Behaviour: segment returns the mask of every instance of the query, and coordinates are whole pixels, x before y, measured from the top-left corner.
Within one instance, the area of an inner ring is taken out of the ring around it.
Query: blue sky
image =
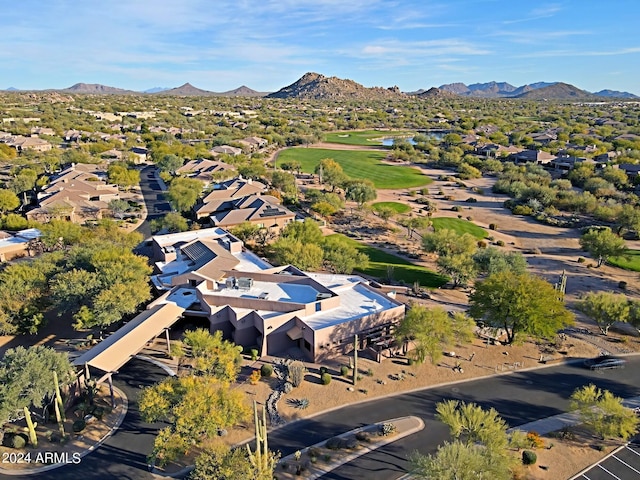
[[[206,90],[225,91],[244,84],[259,91],[274,91],[293,82],[308,71],[354,80],[367,86],[399,86],[404,92],[454,82],[506,81],[516,86],[539,81],[563,81],[593,92],[605,88],[640,93],[640,3],[636,0],[573,0],[550,2],[487,0],[74,0],[19,0],[4,8],[0,17],[0,88],[15,87],[23,89],[64,88],[78,82],[99,83],[138,91],[158,86],[173,87],[189,82]]]

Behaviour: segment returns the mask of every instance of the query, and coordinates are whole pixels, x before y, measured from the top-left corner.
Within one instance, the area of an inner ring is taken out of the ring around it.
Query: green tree
[[[192,366],[196,373],[201,374],[212,375],[221,380],[229,382],[234,382],[240,370],[242,359],[239,349],[234,343],[224,340],[222,336],[222,331],[218,330],[212,334],[208,330],[202,329],[186,331],[182,342],[182,346],[183,357],[191,359]]]
[[[7,189],[0,189],[0,214],[4,214],[10,211],[14,210],[20,206],[20,200],[16,194],[12,191]]]
[[[315,173],[319,175],[321,183],[331,186],[333,191],[344,183],[348,178],[343,171],[342,166],[332,159],[329,158],[321,160],[315,169]]]
[[[231,449],[229,446],[221,442],[216,442],[214,445],[208,448],[197,457],[194,470],[190,473],[189,480],[245,480],[254,478],[254,469],[250,461],[247,450],[239,447]]]
[[[580,246],[593,257],[597,259],[597,267],[600,267],[609,257],[625,256],[627,251],[626,245],[624,239],[616,235],[608,228],[592,229],[581,236],[580,241]]]
[[[361,252],[354,246],[348,243],[339,237],[326,237],[321,245],[324,252],[324,261],[327,263],[330,270],[336,273],[343,274],[351,274],[355,268],[362,271],[368,267],[369,263],[369,257],[365,254]]]
[[[291,160],[292,161],[282,162],[279,167],[283,170],[288,171],[294,171],[299,174],[301,173],[302,167],[301,163],[299,161]]]
[[[189,226],[186,218],[177,212],[169,212],[163,216],[160,220],[160,227],[165,230],[171,233],[183,232],[189,230]]]
[[[527,262],[523,255],[519,252],[506,252],[494,247],[478,249],[472,258],[479,272],[483,274],[489,275],[507,270],[517,274],[525,273],[527,268]]]
[[[246,178],[259,179],[266,175],[266,167],[263,160],[257,159],[252,159],[249,163],[239,166],[238,169],[239,174]]]
[[[320,244],[322,241],[323,235],[319,225],[315,220],[308,218],[301,222],[292,222],[287,225],[281,233],[281,237],[284,238],[298,241],[304,244]]]
[[[247,221],[246,221],[236,226],[231,228],[229,232],[242,241],[246,242],[254,239],[256,236],[260,227],[257,225]]]
[[[118,162],[110,165],[108,169],[108,177],[110,182],[126,189],[127,189],[140,183],[140,171],[128,168],[126,164]]]
[[[571,397],[571,410],[578,410],[582,422],[603,440],[608,438],[626,440],[637,433],[640,420],[633,410],[623,406],[621,398],[617,397],[607,390],[602,390],[590,384],[574,391]]]
[[[176,171],[184,165],[184,159],[174,154],[167,154],[163,156],[156,163],[156,165],[160,171],[169,173],[175,175]]]
[[[584,313],[595,321],[603,334],[607,335],[610,328],[615,322],[626,322],[629,318],[630,311],[629,304],[625,295],[608,292],[589,292],[582,300],[577,303],[577,309]]]
[[[328,202],[324,201],[320,201],[312,204],[310,209],[322,216],[325,217],[333,215],[338,212],[338,208]]]
[[[629,312],[628,323],[634,327],[640,334],[640,301],[637,300],[629,302]]]
[[[423,248],[428,252],[436,253],[441,256],[464,254],[465,255],[471,255],[477,250],[477,240],[471,235],[467,233],[459,236],[455,231],[448,229],[442,229],[430,234],[423,235]]]
[[[127,201],[120,199],[114,199],[109,202],[108,206],[116,218],[123,219],[125,214],[131,207]]]
[[[396,215],[396,211],[391,207],[383,205],[384,206],[377,207],[375,211],[379,217],[383,219],[386,223]]]
[[[271,179],[271,183],[273,187],[281,191],[286,195],[295,197],[297,194],[297,190],[296,179],[294,175],[288,172],[280,170],[277,170],[272,173]]]
[[[469,281],[475,277],[477,272],[476,267],[470,255],[465,253],[459,254],[443,255],[439,256],[436,262],[438,272],[444,276],[450,277],[454,288],[468,285]]]
[[[398,223],[406,228],[407,228],[407,234],[409,238],[413,238],[413,233],[419,230],[427,228],[430,224],[430,220],[426,217],[421,217],[414,216],[410,217],[405,217],[401,219]]]
[[[182,212],[189,211],[196,203],[203,189],[203,183],[197,179],[185,178],[174,178],[171,182],[166,194],[166,196],[173,209]]]
[[[468,339],[473,333],[473,324],[459,318],[458,321],[453,322],[445,310],[439,307],[429,309],[423,305],[413,304],[398,326],[395,333],[397,340],[402,343],[411,342],[415,347],[411,353],[415,361],[422,364],[428,357],[434,365],[441,357],[443,349],[449,347],[455,340]]]
[[[323,249],[316,243],[306,243],[302,241],[287,237],[283,237],[275,241],[271,246],[271,255],[275,262],[281,265],[291,264],[302,270],[308,270],[313,271],[319,269],[323,260]]]
[[[636,233],[640,233],[640,208],[628,203],[622,206],[622,208],[616,220],[616,233],[619,235],[626,231],[635,231]]]
[[[436,418],[449,426],[451,435],[455,440],[440,447],[435,455],[427,456],[415,453],[411,456],[412,473],[419,478],[445,480],[473,480],[482,479],[511,480],[516,463],[515,457],[509,453],[510,438],[507,432],[507,425],[494,409],[484,410],[475,404],[460,402],[456,400],[447,400],[436,405]]]
[[[373,183],[369,180],[352,180],[345,183],[345,195],[348,200],[355,201],[360,208],[364,204],[377,198],[377,193]]]
[[[248,419],[250,410],[244,393],[236,389],[230,389],[228,384],[212,376],[199,376],[171,377],[142,391],[139,402],[139,407],[143,420],[150,423],[162,420],[168,421],[171,425],[161,430],[155,440],[152,457],[159,465],[163,465],[183,455],[195,446],[199,446],[206,439],[216,437],[219,430],[233,426]]]
[[[15,420],[24,416],[24,407],[39,413],[44,399],[53,394],[55,388],[51,380],[51,372],[55,371],[62,384],[68,383],[72,377],[72,368],[66,353],[60,353],[51,348],[43,346],[37,346],[26,348],[21,346],[14,349],[8,349],[0,361],[0,419],[4,422]]]
[[[470,296],[470,315],[477,320],[481,320],[493,328],[504,329],[509,344],[515,343],[521,340],[520,335],[528,335],[538,338],[553,338],[557,331],[573,323],[573,315],[566,309],[557,292],[552,285],[540,278],[527,273],[519,274],[508,271],[503,271],[489,276],[476,284],[476,289]]]

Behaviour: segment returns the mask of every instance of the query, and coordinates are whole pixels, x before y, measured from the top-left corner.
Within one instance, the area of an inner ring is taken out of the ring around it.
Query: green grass
[[[325,142],[330,143],[365,146],[382,146],[382,139],[397,136],[413,136],[415,133],[408,131],[388,131],[368,130],[366,131],[355,131],[335,132],[326,134],[324,138]]]
[[[454,230],[457,234],[462,235],[467,232],[478,239],[486,238],[488,235],[487,231],[467,220],[455,218],[441,217],[431,219],[435,231],[445,229]]]
[[[380,208],[384,207],[388,207],[392,209],[395,213],[399,214],[403,214],[407,213],[411,211],[411,207],[407,204],[396,202],[377,202],[372,204],[373,211],[377,211]]]
[[[627,253],[629,255],[629,259],[625,259],[624,257],[615,257],[608,259],[608,263],[614,266],[627,270],[635,271],[640,273],[640,250],[628,250]]]
[[[370,179],[378,189],[395,189],[419,187],[430,184],[433,180],[416,169],[411,167],[386,164],[381,161],[386,157],[385,152],[375,151],[356,151],[304,148],[292,148],[281,151],[277,159],[278,164],[289,161],[299,161],[304,172],[312,173],[322,159],[331,158],[341,165],[344,171],[352,179]]]
[[[410,285],[418,281],[422,287],[431,288],[437,288],[447,283],[448,279],[435,272],[414,264],[405,259],[359,242],[342,234],[333,234],[332,237],[340,237],[344,241],[354,246],[361,252],[366,254],[370,259],[368,268],[359,271],[366,275],[377,278],[384,282],[387,282],[387,266],[394,266],[393,279],[397,281],[401,280]]]

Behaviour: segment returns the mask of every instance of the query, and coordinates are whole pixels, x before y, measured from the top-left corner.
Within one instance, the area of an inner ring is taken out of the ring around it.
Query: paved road
[[[425,453],[432,453],[448,436],[448,429],[442,424],[434,420],[435,403],[449,398],[475,402],[485,407],[494,407],[510,426],[516,426],[560,413],[569,409],[569,396],[578,387],[590,383],[611,391],[618,396],[626,398],[640,395],[640,356],[630,359],[627,369],[602,372],[592,372],[575,365],[566,365],[513,374],[396,396],[349,407],[286,426],[270,435],[270,447],[281,451],[284,457],[300,448],[319,442],[337,432],[343,432],[362,425],[404,415],[417,415],[425,421],[426,427],[421,432],[379,449],[329,473],[321,478],[336,480],[388,480],[395,479],[402,475],[408,467],[407,455],[416,450]]]
[[[483,406],[496,408],[510,426],[516,426],[566,411],[569,406],[568,396],[578,387],[591,382],[624,398],[640,396],[640,357],[631,358],[626,369],[603,372],[593,372],[576,365],[566,365],[484,379],[377,400],[352,406],[288,425],[270,434],[270,447],[286,456],[297,450],[321,441],[333,435],[367,424],[404,415],[417,415],[425,421],[426,427],[421,432],[383,447],[329,473],[321,478],[336,480],[389,480],[398,478],[406,472],[408,453],[417,450],[426,453],[434,452],[439,444],[448,438],[448,428],[434,420],[435,403],[450,398],[475,402]],[[115,378],[115,384],[129,396],[130,409],[120,430],[95,452],[85,457],[80,465],[61,468],[32,477],[0,477],[5,478],[40,478],[53,480],[144,479],[154,478],[146,470],[146,455],[151,451],[153,440],[161,424],[147,425],[140,420],[136,402],[139,386],[152,384],[164,377],[164,371],[150,364],[133,359]]]
[[[147,386],[155,383],[166,377],[166,373],[158,367],[147,362],[134,359],[124,366],[114,378],[114,384],[128,395],[129,409],[120,428],[113,436],[109,437],[101,447],[83,458],[78,465],[70,465],[42,473],[26,476],[16,476],[0,475],[0,478],[32,480],[104,480],[108,479],[133,480],[142,480],[159,478],[148,473],[146,457],[152,450],[154,439],[159,429],[164,427],[163,423],[147,424],[141,420],[137,406],[137,399],[141,386]]]
[[[140,184],[141,190],[147,210],[147,216],[145,220],[136,230],[146,238],[150,237],[151,233],[149,225],[149,221],[162,216],[171,211],[171,207],[164,197],[161,187],[155,175],[156,165],[150,165],[145,167],[141,171],[141,175]]]

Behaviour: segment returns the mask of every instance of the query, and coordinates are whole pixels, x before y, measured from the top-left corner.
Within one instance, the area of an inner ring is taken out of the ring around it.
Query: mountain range
[[[408,95],[422,97],[438,97],[461,96],[481,98],[518,98],[536,100],[556,99],[561,100],[582,99],[586,100],[619,99],[640,99],[632,93],[606,89],[592,93],[562,82],[537,82],[516,87],[506,82],[498,82],[476,83],[468,85],[461,83],[452,83],[413,92],[402,93],[397,86],[388,88],[378,87],[366,87],[352,80],[326,76],[313,72],[308,72],[295,82],[273,93],[261,92],[243,86],[224,92],[214,92],[201,89],[188,83],[174,88],[156,87],[140,92],[97,84],[78,83],[68,88],[48,91],[81,94],[116,94],[123,95],[144,94],[148,95],[254,97],[338,100],[353,99],[389,99],[402,98]],[[12,87],[5,91],[21,91]]]
[[[505,82],[498,82],[492,81],[485,83],[475,83],[467,86],[463,83],[454,83],[442,85],[438,88],[444,91],[463,96],[489,98],[499,98],[503,97],[533,99],[563,99],[596,97],[617,98],[636,99],[640,97],[628,92],[623,92],[611,90],[603,90],[593,93],[578,89],[572,85],[561,82],[540,82],[528,84],[517,87]]]

